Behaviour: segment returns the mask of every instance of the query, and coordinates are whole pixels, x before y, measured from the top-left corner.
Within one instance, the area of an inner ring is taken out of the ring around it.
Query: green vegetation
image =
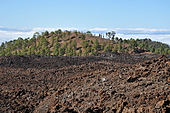
[[[57,31],[51,32],[46,31],[41,33],[35,32],[32,38],[28,38],[24,39],[20,37],[16,40],[9,41],[7,42],[3,42],[0,46],[0,56],[19,55],[47,55],[68,56],[81,56],[95,54],[101,52],[111,52],[126,53],[139,52],[137,53],[144,52],[150,52],[158,54],[170,54],[170,46],[166,44],[148,39],[125,39],[114,37],[115,36],[115,32],[110,32],[106,33],[106,37],[105,38],[103,34],[99,34],[99,36],[94,36],[89,30],[85,33],[84,33],[77,31],[63,31],[59,28]]]

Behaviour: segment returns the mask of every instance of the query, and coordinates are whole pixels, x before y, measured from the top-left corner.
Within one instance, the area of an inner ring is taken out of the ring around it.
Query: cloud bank
[[[124,39],[128,39],[132,38],[137,39],[137,38],[141,39],[148,38],[152,39],[153,41],[157,41],[165,43],[170,45],[170,29],[154,29],[138,28],[125,28],[127,29],[119,28],[112,29],[110,28],[94,28],[89,30],[93,31],[91,32],[98,33],[105,33],[109,31],[115,31],[116,33],[116,37],[122,38]]]
[[[135,39],[137,38],[141,39],[145,38],[149,38],[153,40],[154,41],[158,41],[169,44],[170,46],[170,30],[168,29],[155,29],[137,28],[125,28],[127,29],[119,28],[114,28],[116,29],[108,28],[92,28],[88,29],[70,28],[43,28],[39,27],[35,28],[18,28],[6,27],[0,26],[0,43],[7,41],[13,40],[18,38],[19,37],[25,38],[30,37],[32,37],[35,32],[42,32],[47,30],[48,31],[55,31],[59,29],[63,30],[69,30],[71,31],[76,30],[85,32],[87,31],[91,31],[93,33],[98,34],[100,33],[105,34],[105,33],[110,31],[114,31],[116,32],[116,36],[120,38],[126,39],[135,38]]]
[[[117,28],[115,29],[113,30],[115,30],[117,34],[116,35],[117,37],[121,37],[126,39],[133,38],[135,39],[140,38],[138,39],[149,38],[153,40],[153,41],[157,41],[165,43],[170,45],[170,30],[168,29],[153,29],[139,28],[133,29],[129,28],[125,29]]]
[[[13,40],[18,38],[19,37],[25,38],[32,37],[35,32],[51,31],[55,31],[59,29],[66,30],[77,30],[77,28],[39,28],[41,27],[33,28],[18,28],[6,27],[0,26],[0,44],[3,42]]]
[[[125,29],[117,28],[114,30],[121,34],[128,35],[138,35],[136,34],[142,35],[146,34],[147,35],[169,35],[170,34],[170,30],[164,29],[153,29],[139,28],[133,29],[129,28]]]

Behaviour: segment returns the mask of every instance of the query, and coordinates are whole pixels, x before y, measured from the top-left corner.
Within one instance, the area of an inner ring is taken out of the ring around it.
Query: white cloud
[[[18,38],[19,37],[25,38],[32,37],[35,32],[42,32],[47,30],[48,31],[55,31],[59,29],[64,30],[62,31],[67,30],[77,30],[77,28],[40,28],[42,27],[34,28],[18,28],[6,27],[0,26],[0,44],[3,42],[13,40]]]
[[[34,32],[30,31],[31,32],[26,32],[12,31],[4,31],[0,30],[0,43],[7,41],[13,40],[18,38],[19,37],[28,38],[26,37],[31,37],[32,36]]]
[[[66,30],[72,30],[70,31],[74,30],[78,30],[78,28],[59,28],[57,29]]]
[[[128,35],[120,34],[116,34],[116,38],[117,37],[125,39],[131,39],[129,38],[138,39],[136,38],[141,39],[148,38],[152,40],[153,41],[157,41],[165,43],[170,45],[170,34],[168,35],[150,35],[146,34],[148,35],[143,34],[141,35],[142,34],[132,35]]]
[[[37,31],[35,32],[40,31],[55,31],[59,29],[64,30],[77,30],[79,28],[42,28],[38,27],[40,28],[33,28],[32,31]]]
[[[111,31],[113,29],[109,28],[95,28],[91,29],[88,30],[92,31]]]
[[[165,35],[166,33],[166,35],[169,34],[170,34],[170,30],[168,29],[153,29],[139,28],[133,28],[135,29],[131,28],[122,29],[120,28],[115,28],[117,29],[113,29],[119,34],[130,35],[142,34],[140,35],[144,34],[153,35],[161,35],[159,34],[163,35],[161,34]]]

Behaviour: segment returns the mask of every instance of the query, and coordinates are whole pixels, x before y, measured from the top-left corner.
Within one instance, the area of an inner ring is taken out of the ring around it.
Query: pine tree
[[[83,50],[79,49],[77,55],[78,56],[82,56],[82,51]]]
[[[60,48],[59,51],[59,56],[63,56],[65,53],[65,48]]]
[[[99,49],[100,51],[100,46],[98,41],[99,40],[95,39],[94,44],[94,48],[96,51],[96,53]]]
[[[71,45],[72,45],[75,51],[77,44],[76,40],[74,40]]]
[[[102,41],[101,50],[105,50],[104,49],[106,45],[106,44],[107,43],[103,42]]]

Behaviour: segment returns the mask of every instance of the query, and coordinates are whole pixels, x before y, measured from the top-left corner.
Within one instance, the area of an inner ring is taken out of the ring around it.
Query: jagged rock
[[[158,102],[157,102],[156,106],[154,107],[158,109],[162,107],[163,107],[163,106],[165,102],[166,101],[162,100]]]
[[[132,77],[128,77],[127,80],[127,82],[134,82],[137,78]]]
[[[170,64],[169,56],[163,56],[159,57],[155,55],[125,54],[111,54],[107,53],[104,57],[100,56],[76,57],[40,56],[16,56],[0,57],[0,112],[14,112],[23,113],[29,112],[60,113],[64,112],[85,113],[100,112],[115,113],[119,112],[140,113],[148,113],[157,112],[168,113],[170,110],[170,96],[169,88],[170,78],[169,74]]]

